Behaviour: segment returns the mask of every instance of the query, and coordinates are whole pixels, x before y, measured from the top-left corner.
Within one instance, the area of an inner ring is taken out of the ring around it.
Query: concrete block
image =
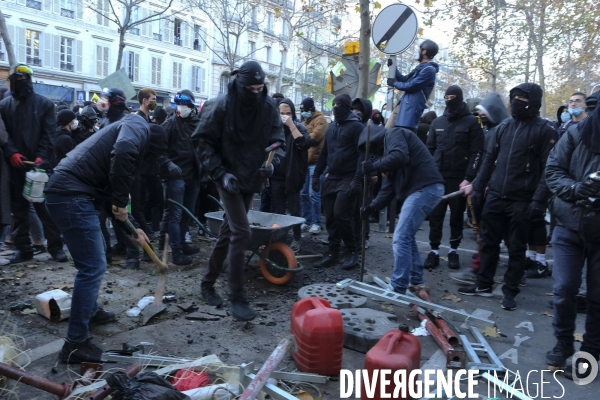
[[[314,284],[299,288],[298,295],[300,299],[311,297],[321,297],[327,299],[333,308],[338,309],[355,308],[364,306],[368,300],[364,296],[348,293],[340,289],[334,284]]]
[[[380,340],[383,335],[393,329],[398,329],[399,326],[397,317],[392,314],[367,308],[355,308],[353,309],[345,309],[341,310],[344,327],[344,347],[363,353],[367,352]]]

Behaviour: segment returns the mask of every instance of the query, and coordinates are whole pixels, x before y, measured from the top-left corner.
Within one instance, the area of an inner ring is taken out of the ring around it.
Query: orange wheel
[[[297,261],[294,253],[289,246],[283,243],[272,243],[267,255],[267,247],[265,247],[261,255],[281,267],[289,269],[293,269],[297,268]],[[268,281],[274,284],[281,285],[287,283],[293,279],[295,273],[289,272],[285,272],[271,267],[261,258],[259,263],[263,275]]]

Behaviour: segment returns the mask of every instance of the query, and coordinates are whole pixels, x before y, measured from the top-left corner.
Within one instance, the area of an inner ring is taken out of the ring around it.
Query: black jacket
[[[351,112],[348,118],[340,124],[336,121],[330,124],[326,132],[324,145],[315,168],[313,177],[320,177],[327,166],[329,175],[327,179],[337,179],[352,178],[357,181],[361,181],[362,175],[362,159],[359,155],[358,146],[360,135],[364,128],[358,115],[353,112]]]
[[[479,172],[473,184],[473,190],[483,193],[488,186],[489,193],[496,197],[516,201],[536,201],[544,203],[548,200],[550,193],[546,184],[544,174],[548,154],[558,139],[558,135],[551,123],[538,117],[523,121],[512,118],[506,120],[497,127]]]
[[[575,232],[579,231],[579,226],[581,215],[581,207],[574,203],[578,200],[583,200],[574,194],[573,185],[579,182],[585,181],[589,174],[600,170],[600,154],[592,151],[582,142],[582,134],[577,125],[572,125],[560,139],[549,154],[546,167],[546,183],[554,196],[550,204],[551,213],[556,219],[557,224]]]
[[[371,124],[370,141],[370,146],[369,151],[371,156],[381,157],[383,155],[384,147],[384,141],[386,130],[384,125],[379,125]],[[363,129],[361,133],[358,144],[359,151],[364,154],[366,150],[366,143],[368,126]]]
[[[248,132],[249,135],[254,135],[253,140],[242,144],[235,142],[226,131],[225,123],[227,102],[227,93],[204,103],[198,125],[192,136],[193,140],[197,141],[197,150],[202,166],[213,180],[220,182],[221,177],[226,173],[232,173],[237,179],[241,193],[259,193],[262,180],[259,170],[266,158],[265,149],[273,143],[278,142],[285,144],[281,118],[275,102],[268,96],[265,101],[262,115],[264,116],[263,127],[260,132]]]
[[[379,209],[387,206],[394,196],[398,199],[403,200],[413,193],[428,186],[438,183],[443,184],[444,180],[437,168],[432,156],[426,147],[414,132],[404,128],[396,127],[386,130],[384,156],[378,161],[373,164],[378,173],[386,173],[381,189],[372,204]]]
[[[67,153],[68,153],[75,148],[77,144],[71,135],[71,132],[64,127],[58,127],[56,131],[57,133],[55,147],[55,157],[54,155],[55,162],[55,166],[64,158],[65,158]]]
[[[471,114],[465,102],[460,110],[454,116],[446,110],[443,115],[435,119],[431,125],[427,141],[427,147],[434,157],[438,168],[444,178],[463,178],[472,183],[478,171],[484,146],[484,133],[478,118]]]
[[[191,138],[199,123],[201,118],[194,112],[186,120],[176,116],[167,119],[162,125],[167,134],[166,140],[162,144],[163,153],[166,150],[166,156],[183,170],[181,179],[198,179],[201,174],[200,162],[194,145]],[[165,178],[169,175],[162,175],[160,176]]]
[[[54,152],[54,144],[57,124],[54,103],[41,95],[34,93],[30,97],[22,101],[15,99],[11,96],[0,102],[0,114],[4,122],[8,136],[8,142],[1,147],[7,160],[15,153],[20,153],[30,161],[34,161],[38,157],[51,163]]]
[[[118,121],[104,128],[79,145],[64,158],[55,169],[45,188],[45,193],[70,194],[87,194],[97,200],[108,201],[119,207],[126,207],[128,203],[132,178],[139,170],[149,148],[149,137],[150,131],[148,123],[141,117],[131,113]]]

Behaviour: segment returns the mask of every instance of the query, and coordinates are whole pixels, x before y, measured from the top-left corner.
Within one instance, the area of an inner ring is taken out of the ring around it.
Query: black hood
[[[371,117],[373,106],[372,108],[372,103],[370,100],[362,98],[357,98],[353,100],[352,105],[352,109],[357,109],[361,111],[362,113],[362,124],[366,124],[367,122]]]
[[[443,114],[449,121],[453,121],[457,119],[471,114],[466,103],[462,102],[460,106],[460,108],[455,109],[451,109],[447,106]]]
[[[486,115],[493,126],[500,124],[501,122],[510,117],[507,109],[501,97],[498,93],[492,93],[481,100],[480,104],[475,107],[476,110],[480,110]]]
[[[543,91],[541,87],[534,83],[523,83],[510,90],[510,100],[512,101],[515,96],[520,94],[518,92],[524,92],[529,101],[528,107],[530,116],[537,116],[541,108],[543,95]]]
[[[435,111],[430,111],[422,115],[420,122],[430,125],[437,117],[437,115]]]
[[[600,155],[600,108],[596,108],[588,117],[577,125],[577,127],[581,132],[582,140],[585,145],[593,152]]]
[[[280,104],[284,103],[290,106],[292,113],[292,117],[293,121],[297,122],[296,111],[294,104],[292,100],[288,98],[286,98],[282,100],[278,103]]]

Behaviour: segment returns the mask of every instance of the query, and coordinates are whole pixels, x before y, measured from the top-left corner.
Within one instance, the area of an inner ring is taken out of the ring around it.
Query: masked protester
[[[568,103],[568,107],[565,111],[569,114],[569,118],[562,124],[558,130],[559,138],[572,126],[576,125],[582,121],[587,118],[586,97],[584,93],[579,92],[575,92],[570,98]]]
[[[428,134],[432,123],[437,117],[436,111],[430,111],[423,114],[420,119],[417,129],[417,135],[421,141],[425,144],[427,143]]]
[[[559,137],[551,123],[538,117],[542,102],[543,91],[538,85],[531,83],[524,83],[510,90],[511,117],[498,126],[494,136],[494,144],[486,155],[477,176],[472,185],[464,188],[469,195],[472,187],[472,201],[476,207],[483,202],[486,187],[488,193],[483,207],[482,218],[485,228],[483,232],[481,254],[481,263],[477,277],[477,283],[459,290],[460,294],[491,297],[502,238],[506,237],[509,251],[508,269],[504,276],[502,309],[513,310],[517,307],[516,297],[520,291],[519,286],[525,272],[526,260],[526,251],[530,226],[543,224],[546,205],[550,195],[544,177],[544,170],[548,154]]]
[[[589,96],[586,99],[587,114],[589,115],[590,114],[596,109],[600,95],[600,91],[598,91],[593,93]]]
[[[361,161],[358,146],[359,137],[364,127],[359,116],[352,111],[350,95],[343,94],[335,97],[333,101],[333,114],[335,119],[334,123],[330,124],[326,132],[324,145],[318,160],[312,179],[312,189],[317,192],[321,191],[322,201],[326,219],[326,227],[328,232],[329,250],[327,255],[313,266],[317,268],[325,268],[340,264],[340,246],[343,239],[348,256],[342,264],[342,269],[352,269],[358,265],[357,243],[354,234],[354,211],[361,192],[362,182]],[[325,180],[321,189],[320,177],[327,167],[327,172]]]
[[[143,88],[138,91],[138,100],[140,107],[137,114],[141,116],[149,122],[150,120],[149,118],[151,110],[152,112],[157,106],[156,96],[156,92],[154,90],[147,88]]]
[[[108,323],[115,321],[115,313],[104,311],[96,302],[106,268],[105,252],[106,248],[96,204],[109,204],[109,213],[113,214],[117,225],[129,218],[127,207],[130,192],[131,178],[145,161],[155,162],[156,156],[151,145],[149,125],[138,115],[129,115],[103,129],[78,146],[56,167],[45,188],[47,209],[62,233],[77,270],[74,284],[68,328],[64,346],[59,354],[60,361],[73,363],[101,361],[102,350],[90,341],[89,326]],[[138,229],[139,238],[134,241],[140,246],[149,240],[142,230]],[[138,224],[131,217],[131,223]]]
[[[57,165],[62,159],[66,157],[67,153],[74,149],[77,144],[73,138],[71,133],[78,129],[79,121],[75,113],[69,110],[63,110],[58,113],[57,118],[58,127],[57,130],[55,148],[55,165]]]
[[[438,64],[432,61],[439,50],[438,44],[430,40],[425,40],[420,44],[419,49],[415,54],[413,59],[420,64],[414,69],[406,77],[397,70],[395,78],[389,78],[387,84],[395,88],[404,92],[399,105],[395,126],[399,126],[407,128],[415,132],[418,126],[419,119],[427,105],[428,98],[433,90],[435,83],[436,75],[439,70]],[[388,66],[392,65],[391,60],[388,60]]]
[[[209,305],[220,307],[223,301],[215,290],[214,285],[222,270],[225,259],[229,259],[228,278],[232,317],[241,320],[252,320],[257,313],[250,307],[244,292],[244,280],[245,250],[251,235],[247,213],[252,203],[255,193],[259,192],[263,178],[273,175],[273,164],[268,168],[264,167],[267,155],[264,149],[277,142],[282,150],[275,156],[274,161],[285,154],[285,139],[282,126],[282,120],[274,101],[268,95],[265,85],[265,73],[258,62],[248,61],[232,74],[236,78],[229,84],[228,93],[206,102],[203,107],[201,119],[192,137],[198,141],[197,147],[203,167],[217,185],[220,197],[226,211],[217,242],[211,254],[207,271],[202,279],[201,292]]]
[[[100,129],[111,123],[118,121],[126,115],[130,113],[128,108],[126,105],[126,100],[124,92],[121,89],[113,88],[108,89],[104,88],[101,94],[101,100],[96,104],[97,108],[100,112],[105,113],[105,119],[100,127]]]
[[[557,116],[556,127],[559,131],[563,125],[567,123],[571,120],[571,116],[568,111],[568,107],[566,105],[562,105],[558,108],[557,112]]]
[[[77,130],[71,132],[71,136],[75,141],[77,145],[82,142],[88,138],[93,134],[97,132],[98,128],[98,117],[96,112],[92,106],[85,106],[81,111],[79,116],[77,117],[79,121],[79,126]]]
[[[199,118],[194,104],[195,98],[190,90],[182,90],[176,94],[174,99],[177,109],[175,116],[165,121],[162,126],[166,132],[166,136],[164,144],[164,156],[160,157],[159,163],[161,167],[160,174],[167,198],[172,199],[190,210],[194,210],[200,187],[201,165],[191,136],[199,125]],[[183,213],[181,208],[171,203],[167,203],[164,224],[169,235],[169,243],[172,249],[173,261],[176,265],[189,265],[192,261],[190,256],[199,252],[199,248],[185,243],[185,235],[188,229],[190,219],[188,215]]]
[[[5,158],[10,162],[10,186],[11,206],[14,228],[13,238],[17,251],[10,261],[14,263],[19,263],[32,259],[34,254],[29,233],[30,229],[29,216],[30,204],[22,198],[22,194],[26,176],[27,166],[23,161],[32,161],[41,166],[49,167],[53,165],[54,141],[57,126],[54,105],[51,101],[33,91],[32,77],[33,71],[28,65],[20,64],[11,70],[9,78],[11,96],[6,98],[0,102],[0,114],[5,124],[8,138],[2,148]],[[61,262],[69,261],[62,250],[63,244],[59,231],[49,216],[43,203],[32,203],[42,223],[44,230],[44,235],[48,243],[48,250],[54,260]]]
[[[165,122],[168,117],[167,111],[161,106],[157,106],[154,111],[153,114],[153,120],[155,124],[161,125]]]

